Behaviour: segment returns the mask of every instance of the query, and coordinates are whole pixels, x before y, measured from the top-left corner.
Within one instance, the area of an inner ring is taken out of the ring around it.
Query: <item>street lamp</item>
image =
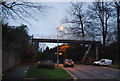
[[[64,55],[61,53],[59,53],[59,55]]]
[[[59,33],[58,35],[59,31],[62,31],[66,28],[64,26],[60,26],[58,27],[57,28],[57,67],[59,63],[59,49],[58,45],[59,41]]]

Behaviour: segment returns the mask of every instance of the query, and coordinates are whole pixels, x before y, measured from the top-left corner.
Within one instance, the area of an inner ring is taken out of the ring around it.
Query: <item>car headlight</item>
[[[71,63],[74,64],[74,62]]]
[[[68,64],[68,62],[65,62],[65,64]]]

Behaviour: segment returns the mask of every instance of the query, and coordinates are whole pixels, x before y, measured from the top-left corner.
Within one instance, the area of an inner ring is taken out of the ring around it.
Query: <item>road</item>
[[[109,80],[117,81],[115,80],[119,78],[120,78],[119,76],[120,72],[120,71],[112,69],[105,67],[98,66],[86,65],[76,65],[73,67],[63,67],[62,65],[63,68],[67,70],[72,74],[79,80],[82,81],[79,79],[86,79],[91,80],[89,79],[93,80],[94,79],[95,80],[96,78],[96,81],[100,80],[101,79],[103,80],[101,81],[106,80],[104,81]]]

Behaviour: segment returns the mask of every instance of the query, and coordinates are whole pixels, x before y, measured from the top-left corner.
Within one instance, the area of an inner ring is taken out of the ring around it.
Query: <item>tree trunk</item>
[[[120,50],[120,5],[117,5],[117,32],[118,30],[117,41],[118,44],[117,49],[117,55],[118,57],[120,53],[120,52],[119,48]],[[119,57],[116,58],[118,59]],[[120,60],[119,59],[119,61],[120,61]]]
[[[85,36],[84,32],[84,28],[82,18],[79,14],[79,16],[80,22],[82,34],[83,38]]]

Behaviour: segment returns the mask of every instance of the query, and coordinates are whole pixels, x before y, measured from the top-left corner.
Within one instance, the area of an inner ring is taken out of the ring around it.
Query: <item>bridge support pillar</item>
[[[35,44],[35,50],[36,48],[35,53],[35,59],[37,56],[39,46],[39,42],[37,41],[33,42],[34,46]]]
[[[82,60],[82,64],[93,64],[91,63],[95,60],[99,60],[98,46],[97,44],[92,46],[91,44],[90,44],[87,51],[86,51]],[[94,54],[94,55],[93,56],[93,54]]]
[[[89,56],[92,45],[90,44],[87,51],[86,51],[82,61],[82,65],[83,64],[88,54]]]
[[[99,60],[99,55],[98,50],[98,46],[97,44],[95,48],[96,52],[96,60]]]

